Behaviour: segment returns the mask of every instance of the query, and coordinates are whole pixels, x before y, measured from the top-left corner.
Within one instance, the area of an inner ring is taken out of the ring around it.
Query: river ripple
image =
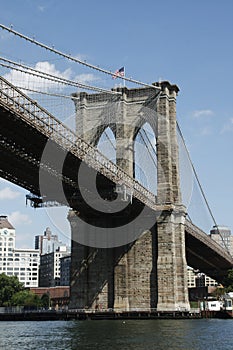
[[[0,322],[0,350],[56,350],[98,350],[102,349],[109,350],[162,350],[233,350],[233,345],[232,336],[233,320],[207,319],[198,319],[194,320],[129,320],[123,321],[117,320],[109,321],[49,321],[33,322],[29,321],[7,322]]]

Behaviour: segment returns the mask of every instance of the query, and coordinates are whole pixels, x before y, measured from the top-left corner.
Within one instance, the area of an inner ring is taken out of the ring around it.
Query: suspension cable
[[[142,127],[142,130],[141,128],[139,132],[141,135],[142,131],[147,140],[152,150],[156,157],[157,155],[157,154],[152,144],[150,139],[149,139],[148,135],[144,129]]]
[[[140,129],[139,133],[142,139],[142,140],[148,151],[151,159],[157,169],[157,163],[155,161],[153,156],[152,155],[150,150],[149,149],[148,145],[147,145],[145,140],[142,134],[142,133]],[[153,147],[151,143],[150,144],[153,150]],[[155,150],[154,151],[156,156],[157,156]],[[142,129],[144,131],[145,135],[147,133]]]
[[[114,150],[116,150],[116,147],[113,143],[106,130],[105,128],[104,133],[109,141]]]
[[[196,171],[195,169],[192,161],[188,150],[183,136],[182,132],[178,123],[177,121],[177,128],[180,135],[186,151],[188,158],[189,161],[195,177],[196,179],[202,195],[208,210],[214,223],[218,233],[222,239],[222,241],[228,253],[231,255],[223,237],[219,229],[216,221],[213,214],[203,189]]]
[[[65,58],[87,67],[103,73],[109,75],[114,76],[114,72],[101,68],[98,66],[88,63],[70,55],[64,53],[54,48],[44,44],[36,40],[14,30],[2,24],[0,24],[0,28],[14,34],[15,35],[27,41],[47,50]],[[161,90],[161,88],[160,87],[149,84],[123,76],[119,75],[117,77],[123,80],[140,85],[148,87],[159,90]]]
[[[155,161],[153,156],[152,155],[150,150],[146,143],[146,142],[142,134],[142,131],[143,131],[145,136],[146,136],[155,155],[157,156],[156,152],[153,147],[153,146],[144,129],[139,130],[139,133],[142,139],[142,140],[148,151],[153,163],[154,163],[154,164],[157,169],[157,165]],[[113,143],[105,129],[104,132],[104,133],[112,146],[114,150],[116,150],[116,146]]]
[[[71,95],[66,95],[54,93],[45,92],[34,89],[27,88],[19,86],[17,86],[15,85],[16,88],[27,91],[40,94],[45,95],[56,97],[64,98],[72,100],[79,100],[79,97],[75,97]]]
[[[116,91],[108,90],[93,86],[77,82],[53,75],[52,74],[37,70],[28,66],[19,63],[0,57],[0,60],[6,62],[10,64],[14,65],[13,66],[9,65],[1,63],[0,64],[1,66],[15,70],[19,71],[25,74],[28,74],[36,76],[40,78],[45,79],[62,84],[86,89],[94,91],[103,92],[116,95],[116,94],[120,94],[122,93]],[[12,66],[22,67],[24,69],[17,68]]]

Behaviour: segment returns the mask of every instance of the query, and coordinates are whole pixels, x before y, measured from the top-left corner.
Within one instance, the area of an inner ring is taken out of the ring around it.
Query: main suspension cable
[[[39,94],[50,96],[64,98],[71,100],[80,100],[80,98],[79,97],[75,97],[71,95],[67,95],[54,93],[44,92],[46,91],[40,91],[36,89],[32,89],[28,88],[15,85],[16,88],[27,91]]]
[[[178,123],[177,121],[177,128],[180,135],[186,151],[193,173],[196,179],[202,195],[205,203],[213,221],[218,232],[218,233],[222,239],[222,241],[228,253],[231,255],[223,237],[219,229],[216,221],[209,204],[201,184],[199,178],[195,169],[192,161],[188,150],[183,136],[182,132]]]
[[[94,91],[107,93],[115,95],[117,94],[121,94],[122,93],[116,91],[108,90],[93,86],[70,80],[48,73],[41,71],[35,69],[20,63],[0,57],[0,60],[9,63],[9,64],[0,63],[0,65],[4,67],[22,72],[22,73],[32,75],[40,78],[45,79],[65,85],[73,86],[77,87]],[[17,68],[15,67],[20,67],[24,69]]]
[[[95,70],[108,75],[114,76],[114,72],[98,67],[100,66],[93,65],[70,55],[64,53],[54,48],[44,44],[36,40],[14,30],[2,24],[0,24],[0,28],[9,32],[27,41],[47,50],[65,58],[87,67]],[[118,75],[117,78],[133,83],[144,86],[156,89],[157,90],[161,90],[161,88],[157,86],[141,82],[141,81],[136,80],[124,76]]]

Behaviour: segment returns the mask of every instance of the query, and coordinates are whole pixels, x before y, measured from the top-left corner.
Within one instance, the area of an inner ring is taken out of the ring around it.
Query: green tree
[[[28,290],[22,290],[13,295],[11,301],[12,305],[17,306],[33,307],[38,307],[41,305],[41,301],[39,297],[34,293]]]
[[[11,300],[13,295],[18,292],[23,291],[25,288],[23,284],[24,283],[19,282],[18,278],[15,276],[8,276],[3,273],[1,273],[0,276],[0,306],[7,306],[11,305]]]
[[[231,270],[228,270],[228,274],[227,277],[224,278],[223,284],[225,288],[226,292],[233,292],[233,269],[229,269]]]
[[[225,288],[219,287],[217,287],[212,294],[217,300],[220,300],[223,295],[224,295],[226,291]]]
[[[41,306],[45,308],[49,308],[50,304],[50,298],[48,293],[46,293],[42,295],[41,300]]]

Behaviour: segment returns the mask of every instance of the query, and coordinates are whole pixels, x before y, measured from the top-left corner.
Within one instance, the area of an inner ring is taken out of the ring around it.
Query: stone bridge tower
[[[96,146],[104,130],[109,126],[116,137],[116,163],[128,174],[133,177],[135,172],[134,157],[134,143],[138,132],[145,123],[149,123],[156,137],[157,147],[157,178],[153,181],[157,181],[157,201],[159,208],[159,213],[151,212],[154,217],[153,225],[148,225],[142,234],[136,235],[137,239],[126,244],[107,248],[79,244],[79,233],[88,232],[85,223],[91,220],[88,213],[82,215],[80,207],[70,211],[68,218],[70,222],[72,231],[71,299],[69,308],[86,308],[124,310],[140,309],[149,310],[155,308],[162,311],[189,310],[185,249],[185,208],[182,204],[180,189],[178,149],[176,131],[176,96],[179,90],[176,85],[172,85],[168,82],[154,83],[155,88],[151,87],[131,89],[125,87],[114,89],[119,95],[81,93],[74,95],[76,107],[76,133],[89,143]],[[114,214],[112,218],[108,216],[108,226],[112,227],[113,220],[126,220],[119,214]],[[99,214],[95,219],[95,224],[100,227],[106,219]],[[80,216],[85,217],[83,224],[79,221]]]

